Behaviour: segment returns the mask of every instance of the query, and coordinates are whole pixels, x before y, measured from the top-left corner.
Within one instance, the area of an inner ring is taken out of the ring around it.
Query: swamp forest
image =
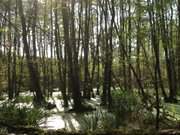
[[[180,0],[0,0],[0,134],[5,135],[180,135]]]

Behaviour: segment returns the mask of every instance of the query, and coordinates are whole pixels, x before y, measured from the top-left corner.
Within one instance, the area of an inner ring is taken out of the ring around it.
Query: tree
[[[27,64],[29,72],[31,84],[33,88],[33,91],[35,91],[35,102],[39,105],[44,105],[45,101],[45,99],[41,90],[39,79],[39,72],[36,70],[38,70],[36,65],[35,65],[33,61],[32,56],[30,56],[30,50],[29,45],[27,41],[27,33],[26,20],[24,14],[23,6],[22,4],[22,0],[19,0],[18,2],[19,10],[19,14],[21,19],[22,31],[22,35],[23,39],[24,49],[26,56]]]
[[[58,70],[59,80],[60,80],[62,84],[59,84],[59,88],[61,91],[63,96],[64,104],[65,107],[68,107],[68,101],[66,93],[66,66],[62,65],[64,64],[60,64],[63,63],[62,58],[60,54],[61,53],[63,52],[59,52],[63,49],[60,49],[59,38],[60,37],[59,33],[58,18],[58,11],[57,9],[58,5],[57,0],[55,2],[55,8],[54,13],[55,19],[54,24],[55,22],[54,26],[55,24],[55,42],[56,52],[58,63]],[[63,54],[66,55],[66,54],[67,53]],[[64,68],[62,67],[64,66]]]
[[[178,0],[177,6],[178,12],[178,23],[179,21],[177,28],[178,26],[177,30],[178,30],[177,40],[176,51],[177,65],[177,79],[179,83],[180,81],[180,0]],[[180,85],[178,85],[178,90],[180,87]]]
[[[170,37],[169,32],[167,27],[167,23],[165,19],[166,15],[164,11],[164,5],[165,7],[163,0],[160,1],[161,6],[160,15],[160,21],[161,25],[160,26],[162,41],[163,46],[165,54],[166,65],[167,75],[169,85],[169,89],[170,93],[168,101],[172,102],[176,102],[176,88],[177,90],[176,81],[176,76],[174,57],[174,53],[173,46],[170,42]]]
[[[90,0],[85,0],[85,19],[84,34],[84,48],[83,46],[84,50],[84,97],[90,99],[90,80],[89,65],[88,67],[89,63],[89,59],[88,61],[89,53],[89,38],[90,36],[89,31],[90,27],[89,29],[90,23]]]
[[[78,111],[82,109],[81,99],[80,88],[79,75],[78,68],[78,64],[76,50],[73,46],[76,47],[75,37],[74,18],[74,1],[72,0],[71,2],[72,6],[71,13],[69,11],[67,6],[69,1],[62,1],[62,14],[63,18],[64,36],[64,41],[65,45],[67,48],[68,66],[68,72],[70,79],[70,85],[72,92],[72,96],[74,103],[74,110],[76,110]],[[70,31],[70,27],[71,29],[71,34]],[[71,55],[75,54],[74,55],[74,56]],[[70,26],[71,23],[71,28]]]

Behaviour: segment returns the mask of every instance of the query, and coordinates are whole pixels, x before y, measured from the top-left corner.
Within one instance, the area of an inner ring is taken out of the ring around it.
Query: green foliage
[[[42,117],[46,115],[40,110],[35,108],[34,108],[28,111],[27,119],[27,123],[28,121],[29,125],[36,124],[37,125],[38,120],[41,120],[39,119],[44,118]]]
[[[81,130],[88,131],[92,131],[96,130],[96,129],[98,126],[99,117],[98,113],[94,113],[93,115],[85,115],[82,119],[82,123],[83,123],[81,128],[83,129]]]
[[[155,116],[152,112],[148,111],[146,112],[145,112],[141,115],[143,120],[143,124],[146,125],[154,125],[156,120],[155,117]]]
[[[22,107],[23,108],[18,107],[14,104],[10,103],[11,104],[5,103],[4,102],[0,108],[0,120],[11,125],[37,125],[38,120],[40,120],[45,114],[40,110],[36,108],[32,108]]]
[[[175,120],[173,119],[180,121],[180,105],[178,104],[173,104],[167,103],[164,105],[164,109],[169,116],[171,116],[170,119]]]
[[[112,94],[113,104],[112,109],[112,113],[114,113],[116,117],[117,123],[116,121],[117,125],[118,126],[124,122],[128,117],[131,117],[132,113],[138,112],[141,109],[140,100],[138,96],[139,95],[137,95],[131,91],[132,92],[127,91],[121,92],[123,91],[114,91]]]
[[[0,29],[0,33],[1,32],[7,33],[8,31],[8,27],[1,27]]]
[[[0,92],[0,101],[2,101],[6,99],[2,94],[1,90]]]
[[[1,135],[5,135],[8,134],[8,130],[5,128],[0,128],[0,133]]]
[[[18,96],[15,100],[16,103],[31,103],[33,101],[33,97],[31,96]]]
[[[112,129],[115,128],[116,128],[116,118],[113,114],[108,112],[104,112],[103,114],[102,112],[101,124],[99,125],[101,125],[103,129],[107,131]]]
[[[114,115],[104,110],[100,110],[102,109],[98,110],[94,112],[91,114],[87,114],[83,117],[82,118],[81,120],[83,124],[81,124],[81,127],[83,131],[89,131],[87,132],[98,131],[102,131],[109,130],[115,128],[115,119]]]

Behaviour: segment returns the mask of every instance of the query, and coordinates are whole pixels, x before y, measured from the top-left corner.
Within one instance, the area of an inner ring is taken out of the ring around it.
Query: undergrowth
[[[41,110],[37,108],[31,108],[23,107],[19,107],[12,103],[3,103],[0,108],[0,121],[4,122],[2,123],[7,123],[9,125],[18,125],[25,126],[27,125],[36,126],[38,125],[38,121],[44,117],[45,115],[45,113]]]

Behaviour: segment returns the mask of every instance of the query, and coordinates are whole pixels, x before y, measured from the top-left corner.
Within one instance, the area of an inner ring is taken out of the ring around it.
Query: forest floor
[[[85,130],[82,128],[85,128],[83,123],[87,121],[85,120],[89,118],[96,112],[94,111],[82,113],[77,113],[68,111],[73,108],[72,107],[71,101],[68,108],[64,108],[63,105],[63,101],[58,99],[58,98],[60,94],[59,92],[54,92],[52,98],[48,101],[56,105],[56,108],[49,110],[50,116],[47,117],[42,119],[39,123],[39,125],[42,129],[49,130],[49,129],[52,130],[64,129],[68,131],[72,131]],[[97,110],[101,111],[105,111],[100,105],[100,97],[98,96],[95,97],[97,98],[91,98],[91,100],[87,101],[86,99],[85,103],[86,105],[93,106]]]
[[[104,108],[100,105],[101,101],[99,96],[97,96],[88,101],[83,102],[88,105],[92,106],[97,109],[91,112],[77,113],[67,111],[72,108],[71,101],[69,108],[64,108],[60,92],[53,92],[53,98],[50,98],[48,101],[54,104],[56,104],[56,108],[49,110],[44,110],[48,115],[38,121],[38,127],[30,126],[16,126],[8,127],[7,130],[11,133],[15,133],[9,135],[20,135],[24,134],[31,135],[74,135],[87,135],[91,134],[104,135],[146,135],[144,134],[151,135],[157,134],[160,135],[180,135],[180,131],[177,127],[177,124],[180,120],[180,104],[167,104],[166,107],[169,111],[169,119],[173,119],[170,116],[174,117],[176,122],[176,126],[168,126],[174,124],[172,123],[163,125],[163,128],[158,131],[155,130],[153,125],[149,127],[143,126],[136,122],[132,122],[127,121],[128,124],[123,125],[117,128],[114,124],[115,120],[116,122],[114,115],[110,112],[109,112]],[[20,103],[16,103],[21,107],[25,106],[30,108],[34,107],[33,106],[32,102],[24,103],[18,102]],[[26,93],[21,93],[21,96],[27,97],[28,96],[33,96],[33,94],[28,92],[24,92]],[[1,130],[7,129],[5,128],[0,126]],[[179,126],[180,128],[180,123]]]

